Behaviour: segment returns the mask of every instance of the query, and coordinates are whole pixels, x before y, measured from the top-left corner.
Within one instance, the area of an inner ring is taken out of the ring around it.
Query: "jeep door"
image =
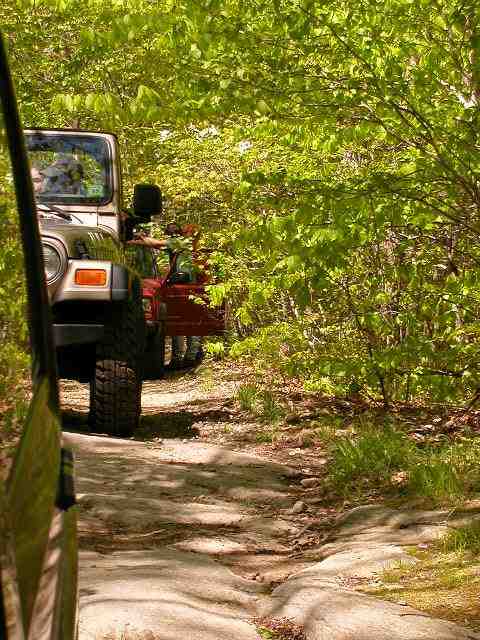
[[[168,276],[163,282],[162,291],[162,300],[166,305],[166,318],[165,335],[196,336],[219,335],[225,332],[225,307],[211,308],[208,304],[208,297],[205,291],[205,282],[190,283],[182,282],[184,274],[182,272],[178,254],[173,261],[172,267]],[[197,277],[198,280],[206,280],[205,276]]]
[[[0,285],[4,291],[0,301],[0,334],[2,341],[0,360],[0,561],[0,638],[11,640],[71,640],[76,634],[77,574],[75,521],[71,458],[69,452],[61,449],[61,427],[54,353],[40,242],[30,175],[4,46],[0,35]]]
[[[153,250],[147,247],[139,245],[126,245],[126,251],[127,259],[130,265],[138,274],[142,280],[142,294],[145,317],[147,324],[147,328],[152,325],[158,328],[163,317],[161,311],[163,283],[167,274],[162,275],[158,272],[155,256]]]

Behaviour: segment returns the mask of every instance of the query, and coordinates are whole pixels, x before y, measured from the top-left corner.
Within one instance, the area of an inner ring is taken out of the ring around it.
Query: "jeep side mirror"
[[[145,222],[149,222],[152,216],[160,214],[162,211],[162,193],[158,186],[145,184],[138,184],[134,186],[133,212],[135,216]]]

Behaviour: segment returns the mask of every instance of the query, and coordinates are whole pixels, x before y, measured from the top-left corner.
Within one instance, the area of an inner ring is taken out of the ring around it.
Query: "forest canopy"
[[[7,37],[25,126],[75,126],[113,130],[121,138],[127,182],[152,181],[160,185],[167,199],[166,217],[200,223],[225,280],[210,292],[214,302],[226,297],[231,304],[234,330],[229,346],[231,355],[255,355],[258,362],[302,381],[306,388],[342,395],[354,393],[388,404],[413,398],[470,403],[480,394],[480,314],[479,249],[480,213],[478,117],[480,96],[480,26],[476,2],[404,0],[317,3],[312,0],[231,0],[132,2],[8,0],[0,9],[0,22]]]

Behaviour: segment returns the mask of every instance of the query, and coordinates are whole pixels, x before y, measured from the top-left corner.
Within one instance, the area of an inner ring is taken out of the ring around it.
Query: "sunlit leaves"
[[[458,399],[479,385],[476,318],[480,313],[477,242],[480,226],[478,114],[480,92],[477,13],[473,3],[398,0],[318,3],[302,0],[210,0],[206,2],[127,0],[110,3],[47,0],[37,5],[28,21],[19,14],[7,16],[9,38],[32,52],[37,64],[27,79],[18,60],[20,93],[26,118],[61,126],[79,118],[82,126],[114,127],[128,151],[125,165],[130,180],[147,178],[159,182],[166,193],[167,215],[201,223],[217,251],[213,262],[227,282],[212,289],[213,299],[227,298],[233,303],[236,335],[246,341],[237,351],[253,351],[288,372],[335,390],[347,390],[352,380],[370,395],[403,399],[427,392],[440,399]]]

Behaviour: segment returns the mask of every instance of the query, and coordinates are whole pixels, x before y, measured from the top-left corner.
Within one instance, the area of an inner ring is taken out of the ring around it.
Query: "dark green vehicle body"
[[[33,193],[23,137],[19,121],[3,43],[0,38],[0,161],[9,168],[8,177],[13,176],[13,183],[0,173],[0,224],[10,224],[16,195],[17,226],[11,225],[18,233],[20,246],[23,250],[30,332],[30,349],[32,365],[30,404],[8,473],[0,477],[0,638],[10,640],[69,640],[76,637],[77,621],[77,572],[76,519],[73,486],[73,464],[70,452],[62,448],[61,421],[59,408],[55,358],[41,247]],[[10,194],[10,205],[3,208],[2,201]],[[8,432],[0,430],[1,438]]]

